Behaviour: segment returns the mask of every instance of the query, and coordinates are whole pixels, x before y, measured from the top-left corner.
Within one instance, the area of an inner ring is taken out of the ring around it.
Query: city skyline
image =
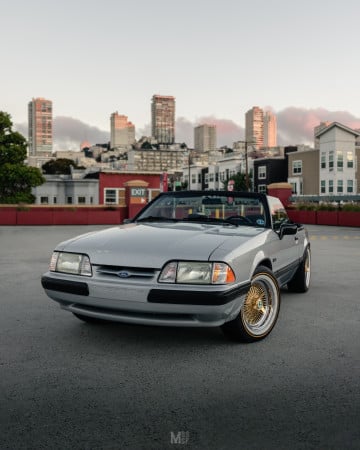
[[[297,108],[287,108],[277,114],[271,111],[267,111],[276,118],[276,122],[281,125],[277,127],[278,140],[277,145],[283,146],[290,145],[307,145],[314,146],[314,129],[322,123],[340,122],[353,129],[360,129],[360,121],[346,111],[328,111],[321,108],[308,111]],[[53,120],[53,138],[54,146],[53,151],[64,150],[79,151],[82,142],[87,141],[91,144],[111,142],[111,122],[107,130],[101,130],[96,127],[86,124],[80,120],[71,117],[55,116]],[[194,131],[196,127],[205,123],[216,127],[218,146],[231,146],[234,142],[246,139],[246,125],[243,127],[228,119],[219,119],[213,116],[205,116],[192,123],[183,117],[175,118],[175,142],[185,142],[189,147],[194,148]],[[151,117],[150,122],[142,129],[136,129],[136,139],[146,136],[151,137]],[[15,124],[14,128],[26,137],[28,136],[28,123]],[[129,122],[135,129],[137,125]]]
[[[322,121],[338,121],[354,128],[360,128],[360,105],[358,101],[357,29],[360,4],[354,0],[346,0],[339,9],[333,0],[305,1],[295,5],[285,0],[255,3],[227,0],[219,4],[201,0],[170,4],[164,0],[128,2],[110,0],[91,6],[86,1],[54,3],[38,0],[31,2],[21,1],[7,4],[2,10],[2,33],[7,39],[2,60],[10,62],[0,74],[0,109],[9,113],[17,129],[22,130],[27,120],[26,103],[33,97],[50,98],[54,105],[54,145],[67,148],[93,135],[100,138],[110,134],[108,117],[114,111],[127,115],[136,128],[138,138],[150,128],[149,100],[154,93],[174,96],[176,100],[176,141],[182,141],[187,137],[191,144],[194,126],[211,121],[217,125],[219,146],[244,138],[245,112],[256,104],[275,113],[278,120],[278,145],[312,142],[312,128]]]

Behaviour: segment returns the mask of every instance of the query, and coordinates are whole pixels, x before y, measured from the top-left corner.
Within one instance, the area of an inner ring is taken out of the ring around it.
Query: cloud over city
[[[279,145],[313,144],[314,136],[314,127],[320,124],[320,122],[338,122],[351,128],[356,129],[360,128],[360,118],[357,118],[349,112],[343,111],[330,111],[321,108],[313,109],[309,109],[292,107],[288,107],[283,110],[276,113],[277,118],[278,138]]]
[[[360,129],[360,119],[345,111],[329,111],[323,108],[309,109],[294,107],[288,107],[277,112],[273,111],[277,115],[278,145],[313,144],[314,127],[325,121],[336,121],[354,129]],[[71,117],[57,116],[53,121],[54,150],[79,150],[82,141],[88,141],[91,145],[108,142],[110,138],[110,131],[106,131]],[[201,124],[212,124],[217,126],[217,146],[232,146],[233,142],[244,139],[245,134],[244,127],[231,120],[212,116],[202,116],[193,121],[180,116],[176,120],[176,141],[180,143],[185,142],[189,147],[193,147],[194,127]],[[151,128],[149,123],[135,130],[137,138],[151,135]],[[15,128],[27,138],[27,124],[15,124]],[[274,110],[270,107],[265,107],[264,110]]]

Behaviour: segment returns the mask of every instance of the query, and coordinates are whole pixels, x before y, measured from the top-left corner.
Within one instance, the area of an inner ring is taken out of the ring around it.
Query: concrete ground
[[[52,249],[60,241],[89,230],[105,228],[100,226],[4,227],[0,228],[0,449],[172,449],[180,447],[192,449],[360,449],[360,228],[350,228],[309,226],[313,256],[312,286],[307,294],[282,293],[282,307],[276,327],[268,338],[258,343],[249,345],[229,343],[218,329],[178,329],[112,324],[96,326],[84,324],[46,297],[39,279],[47,268]]]

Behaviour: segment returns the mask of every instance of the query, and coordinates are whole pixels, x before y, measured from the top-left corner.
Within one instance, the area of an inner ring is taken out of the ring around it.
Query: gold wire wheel
[[[254,325],[258,323],[263,319],[267,312],[270,299],[271,304],[271,298],[269,299],[269,294],[266,290],[265,287],[260,284],[253,284],[250,289],[247,295],[244,303],[243,310],[244,318],[249,325]]]
[[[311,250],[307,249],[306,257],[304,266],[305,274],[305,282],[307,287],[308,287],[310,283],[311,263],[310,251]]]

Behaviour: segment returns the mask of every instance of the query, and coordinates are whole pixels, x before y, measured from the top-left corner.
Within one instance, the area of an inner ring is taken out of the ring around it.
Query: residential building
[[[29,157],[36,156],[47,157],[51,156],[52,150],[52,130],[53,126],[52,121],[52,102],[43,98],[33,98],[28,104],[28,130],[29,152]]]
[[[175,98],[171,96],[153,95],[152,99],[151,110],[151,118],[152,136],[156,139],[159,144],[173,144],[175,141]]]
[[[288,178],[288,154],[295,152],[299,149],[295,146],[288,146],[286,147],[275,147],[269,148],[265,157],[259,158],[253,160],[253,183],[255,192],[267,192],[267,186],[274,183],[286,182]]]
[[[181,149],[171,150],[173,149],[160,149],[156,148],[142,149],[130,149],[127,153],[127,167],[129,170],[146,171],[158,171],[163,172],[180,171],[184,166],[185,161],[187,161],[188,153]]]
[[[267,185],[274,183],[287,181],[287,165],[288,163],[286,158],[282,157],[277,157],[273,158],[260,158],[254,160],[254,192],[267,193]]]
[[[330,121],[323,121],[325,122],[320,122],[320,124],[318,126],[314,127],[314,147],[315,149],[319,149],[320,147],[320,141],[319,137],[316,137],[318,133],[328,127],[331,123]]]
[[[288,154],[288,182],[292,187],[293,195],[319,195],[319,150],[313,149],[308,149],[306,150],[293,152]]]
[[[262,109],[257,106],[255,106],[246,112],[245,117],[245,138],[248,143],[254,143],[254,148],[259,149],[264,146],[264,114]]]
[[[320,168],[319,191],[320,196],[330,196],[334,195],[339,196],[348,196],[355,195],[358,191],[358,183],[356,149],[356,140],[359,136],[358,132],[348,127],[337,122],[333,122],[328,126],[318,131],[314,138],[319,138],[319,164]]]
[[[217,146],[216,139],[216,126],[208,124],[202,124],[194,128],[194,150],[201,152],[208,152],[215,151]]]
[[[263,142],[263,146],[266,147],[276,147],[277,145],[277,122],[275,114],[269,111],[264,112],[263,121],[264,119],[263,130],[264,135]]]
[[[126,148],[131,145],[135,142],[135,127],[133,123],[129,121],[127,116],[123,115],[119,115],[117,111],[112,113],[110,117],[110,149],[122,148]]]
[[[183,168],[183,175],[182,179],[184,183],[188,184],[189,177],[190,175],[190,188],[197,190],[225,190],[225,181],[240,172],[245,173],[245,161],[243,155],[237,152],[232,152],[224,155],[215,162],[209,163],[206,162],[202,163],[192,164],[189,166]],[[252,161],[249,159],[249,167],[252,168]]]

